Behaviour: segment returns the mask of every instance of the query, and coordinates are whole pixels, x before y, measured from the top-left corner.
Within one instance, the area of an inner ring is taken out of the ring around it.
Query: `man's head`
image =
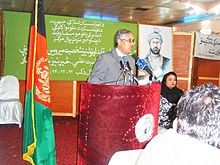
[[[162,37],[159,32],[154,31],[153,33],[149,34],[148,39],[149,44],[150,46],[150,50],[153,54],[158,55],[160,53],[162,42],[163,44],[163,40]]]
[[[210,84],[206,84],[192,88],[186,94],[182,96],[178,103],[177,120],[177,133],[188,135],[201,141],[209,144],[218,148],[220,148],[220,88],[214,85],[209,83]]]
[[[135,41],[133,35],[131,31],[126,29],[121,29],[117,31],[114,37],[115,47],[117,47],[122,53],[127,55],[131,53],[132,50],[135,43]]]

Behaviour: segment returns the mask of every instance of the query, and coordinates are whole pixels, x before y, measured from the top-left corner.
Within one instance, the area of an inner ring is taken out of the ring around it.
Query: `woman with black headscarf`
[[[176,110],[177,112],[176,106],[180,98],[183,94],[183,91],[177,87],[176,88],[177,82],[177,76],[175,72],[168,72],[168,73],[164,75],[161,86],[161,97],[160,104],[159,121],[159,125],[160,127],[168,129],[168,128],[172,128],[172,126],[173,122],[176,117]]]

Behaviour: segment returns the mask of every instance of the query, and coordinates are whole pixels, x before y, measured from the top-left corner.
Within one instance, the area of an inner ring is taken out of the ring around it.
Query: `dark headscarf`
[[[175,72],[168,72],[168,73],[164,75],[162,82],[162,84],[161,95],[167,99],[170,103],[177,104],[181,96],[183,95],[183,91],[175,86],[175,87],[171,89],[166,86],[166,80],[169,75],[174,75],[176,78],[177,81],[177,76]]]

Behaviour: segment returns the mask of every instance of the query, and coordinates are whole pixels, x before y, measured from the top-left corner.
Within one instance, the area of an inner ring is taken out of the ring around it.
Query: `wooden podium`
[[[157,83],[153,83],[147,86],[128,86],[104,85],[84,83],[81,86],[80,115],[79,126],[78,149],[78,165],[107,165],[111,157],[116,151],[132,149],[139,149],[144,147],[151,138],[157,134],[158,126],[158,120],[161,84]]]

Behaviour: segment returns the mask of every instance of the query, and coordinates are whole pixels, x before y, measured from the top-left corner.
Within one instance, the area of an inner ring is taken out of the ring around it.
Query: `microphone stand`
[[[138,81],[134,75],[133,71],[130,66],[128,61],[124,64],[124,68],[125,72],[129,75],[129,78],[130,84],[134,84],[135,81],[138,85]]]
[[[132,82],[133,85],[135,81],[138,85],[138,80],[137,79],[134,75],[132,70],[129,71],[127,71],[127,73],[132,80],[129,82]]]
[[[116,81],[116,85],[118,85],[118,81],[124,80],[122,81],[124,81],[123,84],[124,86],[125,82],[125,70],[122,68],[120,68],[121,71]],[[121,75],[123,75],[123,79],[120,79]]]

